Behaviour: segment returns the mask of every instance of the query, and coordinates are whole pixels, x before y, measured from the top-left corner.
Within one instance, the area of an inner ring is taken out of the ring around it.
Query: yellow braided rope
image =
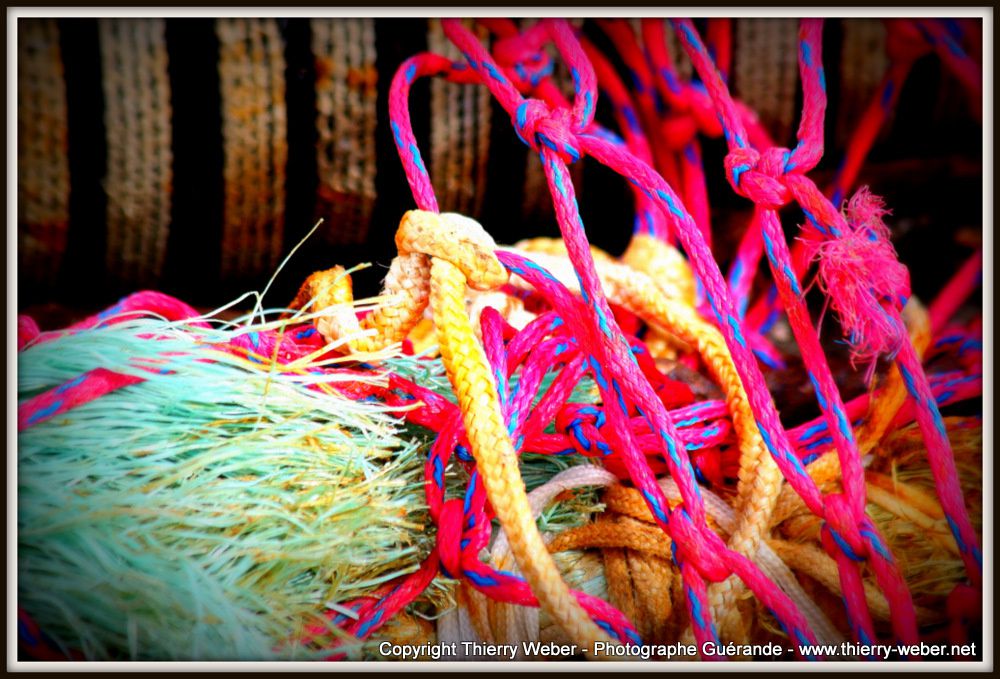
[[[611,639],[593,622],[571,594],[547,548],[535,522],[518,465],[518,458],[505,427],[492,372],[466,312],[465,297],[468,285],[478,290],[492,290],[507,282],[507,272],[494,254],[495,243],[476,221],[454,213],[440,214],[416,210],[405,213],[395,239],[399,252],[384,283],[384,295],[401,298],[402,303],[371,314],[359,323],[348,309],[352,296],[348,276],[333,276],[336,269],[318,274],[308,285],[315,287],[325,280],[335,283],[332,290],[325,294],[323,301],[334,305],[334,313],[316,326],[327,339],[334,340],[356,327],[371,332],[370,336],[351,344],[352,351],[370,351],[403,339],[419,320],[429,299],[443,363],[456,395],[472,452],[489,500],[509,540],[511,553],[540,605],[578,647],[587,652],[598,642]],[[429,279],[424,275],[429,260]]]
[[[747,398],[721,334],[693,310],[693,286],[689,286],[690,271],[677,251],[653,238],[635,238],[624,258],[632,267],[616,264],[608,255],[595,256],[599,275],[610,299],[634,313],[672,339],[678,340],[699,351],[715,380],[722,386],[740,443],[741,456],[737,505],[738,524],[729,540],[730,547],[753,558],[760,540],[768,537],[772,526],[796,512],[802,501],[785,485],[782,475],[764,445],[749,408]],[[878,398],[874,399],[865,423],[858,433],[862,453],[871,452],[883,438],[907,395],[899,372],[894,368],[884,382]],[[733,577],[710,588],[709,597],[722,635],[741,643],[747,634],[736,602],[744,598],[745,587]],[[932,540],[943,534],[944,546],[952,553],[956,547],[939,525],[939,517],[931,518],[895,496],[869,484],[869,500],[899,516],[909,517],[918,525],[926,527]],[[930,341],[929,321],[925,310],[913,299],[904,312],[915,345],[921,354]],[[832,450],[812,464],[809,470],[818,483],[829,483],[840,477],[839,461]],[[532,254],[547,257],[563,255],[566,249],[558,240],[537,239],[520,244]],[[823,577],[836,572],[836,565],[821,551],[805,560],[796,552],[795,565],[811,564]],[[816,529],[808,517],[794,527],[799,531]],[[839,592],[839,581],[817,577],[820,581]],[[573,279],[563,276],[563,282],[573,287]],[[541,262],[558,272],[559,268],[546,261]]]
[[[665,535],[647,536],[648,530],[630,522],[647,518],[641,509],[567,533],[546,548],[534,521],[496,396],[496,385],[466,308],[466,285],[485,292],[506,283],[507,274],[493,254],[493,242],[477,223],[461,216],[411,211],[404,216],[397,234],[398,254],[386,279],[384,293],[399,303],[386,305],[359,322],[349,307],[352,297],[349,278],[339,267],[313,275],[303,287],[297,302],[314,297],[332,312],[316,325],[329,340],[361,331],[369,334],[350,344],[355,352],[375,351],[404,338],[418,324],[429,301],[443,362],[459,400],[469,438],[489,498],[510,541],[511,552],[543,608],[579,648],[591,649],[594,641],[607,639],[573,599],[548,553],[583,545],[606,547],[606,569],[630,573],[630,582],[648,589],[654,568],[637,557],[629,560],[626,548],[662,558]],[[694,311],[693,278],[682,256],[674,249],[651,238],[635,238],[621,264],[596,248],[591,249],[609,299],[633,312],[670,340],[696,349],[723,390],[739,440],[741,455],[736,524],[728,545],[753,558],[764,539],[791,565],[810,575],[833,592],[840,591],[834,562],[817,547],[769,539],[770,528],[798,512],[797,497],[782,490],[783,478],[762,441],[733,362],[720,332]],[[858,435],[862,451],[869,452],[880,442],[907,395],[899,373],[891,372]],[[724,637],[743,643],[749,636],[736,603],[746,598],[744,584],[733,578],[710,588],[710,601]],[[571,288],[577,287],[561,240],[536,239],[518,244]],[[869,480],[869,500],[930,530],[941,518],[925,508],[910,506],[896,488],[890,492]],[[926,312],[914,300],[905,313],[920,353],[930,340]],[[831,451],[810,465],[810,473],[821,485],[833,483],[839,475],[839,463]],[[627,599],[632,589],[617,588],[614,599],[641,619],[644,627],[664,618]],[[475,603],[466,595],[475,626],[484,630],[500,620],[484,620],[502,612]],[[865,586],[874,617],[883,618],[885,601],[874,587]],[[812,529],[808,522],[795,526],[799,531]],[[663,585],[665,600],[670,602],[669,587]]]

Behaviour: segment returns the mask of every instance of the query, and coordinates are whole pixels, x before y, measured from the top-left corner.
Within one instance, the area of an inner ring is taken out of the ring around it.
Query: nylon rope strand
[[[701,354],[710,372],[723,389],[739,444],[739,504],[741,511],[736,529],[731,536],[730,547],[748,556],[756,554],[758,544],[768,526],[770,513],[781,485],[781,475],[767,451],[748,406],[747,398],[721,334],[709,323],[700,318],[692,306],[671,298],[670,292],[657,286],[643,274],[620,264],[600,260],[597,269],[609,298],[643,319],[667,330],[681,340],[688,343]],[[732,628],[740,626],[739,613],[735,606],[740,589],[728,580],[717,601],[713,600],[713,607],[722,613],[727,623],[724,630],[739,635]],[[709,417],[711,402],[697,403],[697,419]],[[537,259],[551,270],[556,270],[545,260]],[[564,278],[564,284],[575,285]],[[659,244],[664,250],[670,246]]]
[[[415,422],[439,432],[427,463],[427,493],[432,516],[439,524],[438,549],[415,576],[403,583],[396,584],[371,602],[360,602],[358,622],[347,626],[348,631],[365,637],[424,589],[440,566],[445,575],[463,578],[492,598],[522,605],[538,605],[543,597],[536,598],[525,580],[513,574],[493,569],[479,561],[477,554],[489,541],[489,521],[484,512],[486,490],[503,526],[510,524],[509,512],[521,511],[516,504],[518,487],[523,495],[524,486],[517,475],[516,457],[495,459],[505,443],[492,440],[471,471],[470,483],[464,499],[444,500],[443,469],[454,451],[463,462],[473,460],[468,451],[483,445],[483,424],[475,421],[482,409],[486,392],[479,390],[478,400],[471,401],[464,385],[470,381],[468,377],[455,385],[462,407],[449,406],[445,400],[411,383],[390,378],[391,389],[383,395],[391,404],[422,401],[431,406],[431,412],[414,411]],[[437,216],[430,212],[412,211],[405,216],[396,239],[401,255],[450,256],[474,287],[488,289],[502,281],[500,264],[476,240],[489,239],[476,223],[456,215]],[[478,346],[464,308],[464,295],[445,285],[455,300],[441,299],[434,305],[435,287],[432,268],[431,308],[448,311],[451,317],[437,319],[436,325],[460,336],[459,346]],[[598,622],[600,628],[619,640],[634,637],[634,630],[616,610],[582,593],[571,594]],[[544,317],[511,339],[511,350],[518,346],[530,347],[558,325]],[[446,368],[458,365],[459,374],[468,373],[461,365],[469,360],[444,351],[455,351],[451,345],[443,350]],[[506,382],[499,365],[492,368],[484,361],[479,372],[499,384]],[[515,554],[524,557],[518,550],[533,549],[532,544],[508,528]],[[551,365],[552,350],[559,345],[550,341],[536,358],[535,365]],[[494,425],[491,436],[507,439],[515,421],[511,418],[500,430]],[[510,400],[502,389],[498,401],[510,419]],[[490,313],[484,312],[484,340],[490,337]],[[516,526],[520,531],[537,530],[529,511],[530,527]],[[536,582],[541,577],[524,567],[527,577]],[[519,392],[533,398],[534,387],[525,387]],[[327,302],[336,304],[350,298],[333,296]],[[409,313],[410,327],[420,311]],[[434,413],[442,410],[451,411],[443,419]],[[453,321],[459,307],[464,321]],[[586,650],[595,640],[579,641]],[[556,571],[557,587],[566,588]],[[491,387],[492,398],[498,398],[497,387]],[[469,437],[461,432],[464,419]],[[479,428],[473,435],[469,421]],[[497,489],[498,480],[509,487]],[[528,566],[541,569],[536,560]],[[470,233],[480,235],[470,242]],[[492,262],[484,272],[481,265]],[[451,335],[441,341],[453,342]],[[530,410],[520,409],[525,416]]]
[[[644,48],[651,67],[657,75],[653,82],[662,100],[668,104],[671,117],[663,124],[669,127],[667,137],[677,143],[696,144],[696,132],[711,137],[723,136],[723,128],[704,85],[686,81],[681,77],[667,48],[663,20],[643,19],[640,24]],[[727,277],[742,319],[746,310],[755,271],[763,249],[763,242],[758,229],[752,223],[741,240]],[[754,147],[774,145],[767,131],[760,123],[755,113],[739,101],[733,101],[747,128],[748,139]],[[744,336],[760,359],[772,367],[784,367],[781,357],[767,339],[750,327],[744,327]],[[685,166],[697,163],[700,169],[701,161],[686,149],[684,154],[687,159]],[[698,188],[693,196],[684,196],[684,204],[690,207],[692,198],[700,202],[702,190]],[[704,172],[692,180],[704,184]],[[692,209],[697,213],[699,209],[697,201]]]
[[[868,645],[874,638],[874,629],[862,593],[859,562],[866,558],[870,560],[879,583],[887,593],[897,614],[893,618],[896,635],[909,644],[918,639],[912,603],[898,564],[880,548],[886,542],[865,514],[864,474],[860,454],[837,387],[806,309],[799,281],[791,270],[790,256],[776,211],[790,199],[789,191],[780,179],[793,171],[798,178],[815,165],[822,153],[821,128],[825,99],[822,95],[823,71],[819,63],[821,22],[803,19],[800,41],[800,60],[805,94],[798,146],[790,151],[772,147],[761,154],[739,143],[742,133],[738,119],[730,123],[723,114],[723,123],[729,130],[730,153],[726,160],[733,188],[757,204],[755,223],[761,226],[767,256],[793,331],[837,450],[844,481],[844,493],[824,498],[824,548],[837,559],[850,620],[857,642]],[[703,44],[697,42],[689,26],[680,23],[684,44],[690,48],[695,65],[717,103],[725,85],[714,72],[710,73]]]
[[[840,207],[854,183],[882,125],[888,120],[894,109],[906,80],[916,61],[937,46],[940,50],[946,43],[935,43],[927,31],[921,29],[913,19],[888,19],[886,23],[886,50],[890,59],[890,65],[872,99],[855,129],[833,181],[826,191],[834,206]],[[770,286],[768,291],[754,306],[748,314],[750,325],[763,333],[769,329],[777,318],[779,304],[776,288]],[[967,72],[976,68],[972,59],[953,38],[948,40],[947,47],[948,58],[941,61],[953,72],[963,63]],[[805,274],[809,259],[805,241],[797,241],[792,252],[794,271],[799,277]],[[968,96],[974,101],[982,101],[982,77],[977,80],[960,78]],[[822,234],[806,232],[812,239]],[[981,112],[979,108],[974,108],[974,112]],[[932,25],[937,22],[923,22]]]
[[[480,472],[485,483],[496,484],[495,473],[507,474],[508,491],[497,485],[488,486],[494,508],[499,510],[497,502],[505,501],[512,506],[509,514],[500,516],[501,522],[512,541],[512,548],[519,566],[528,578],[543,607],[585,648],[592,648],[592,641],[604,638],[604,633],[597,629],[582,610],[569,597],[568,592],[542,542],[530,513],[524,511],[525,506],[523,483],[519,492],[512,479],[517,473],[516,465],[507,463],[509,467]],[[411,132],[406,101],[410,84],[419,75],[438,74],[452,69],[450,61],[430,55],[423,59],[412,59],[401,67],[394,80],[390,100],[393,133],[415,198],[419,206],[430,213],[438,210],[430,180]],[[514,455],[507,435],[496,445],[503,445]],[[504,492],[518,496],[511,500],[495,494]],[[467,417],[466,426],[474,425],[471,412]],[[448,339],[439,331],[439,340],[443,343]],[[441,285],[450,285],[442,273]],[[448,365],[449,353],[441,349]]]
[[[873,541],[874,540],[878,542],[875,542],[876,546],[881,546],[881,542],[876,540],[878,540],[877,536],[872,536]],[[797,148],[797,150],[804,149],[808,150],[808,147],[800,144],[800,147]],[[804,129],[808,132],[809,128],[808,126],[804,126]],[[808,118],[809,112],[807,109],[806,114]],[[787,163],[787,159],[785,159]]]
[[[674,68],[666,47],[663,31],[663,21],[643,19],[642,27],[651,64],[657,68],[662,77],[657,83],[667,83],[669,87],[660,93],[664,100],[670,100],[672,117],[665,122],[666,129],[682,136],[674,145],[694,144],[694,131],[701,130],[719,137],[722,133],[722,127],[711,111],[710,101],[704,91],[682,83]],[[769,508],[773,504],[778,478],[770,458],[762,465],[755,445],[750,445],[745,449],[740,465],[740,503],[747,511],[741,518],[742,525],[734,537],[735,543],[745,546],[740,551],[752,554],[762,526],[766,527]],[[626,261],[637,259],[633,250],[642,246],[653,249],[655,253],[638,258],[647,262],[667,254],[662,247],[658,248],[637,233],[625,257]],[[604,22],[605,31],[613,32],[616,44],[626,43],[633,44],[635,36],[624,21]],[[633,78],[637,83],[651,78],[642,62],[635,55],[638,49],[631,49],[626,60],[633,69]],[[612,70],[598,68],[599,81],[609,92],[621,86]],[[767,132],[756,126],[753,116],[746,111],[747,124],[755,127],[754,137],[767,140]],[[584,41],[584,46],[588,56],[598,67],[604,60],[598,52]],[[730,401],[734,414],[740,412],[741,400]],[[626,109],[624,118],[633,125],[636,117]],[[688,161],[694,163],[690,146],[684,151]],[[695,200],[704,200],[703,192],[696,190]],[[697,181],[704,184],[704,176],[701,172]],[[739,298],[738,284],[734,283],[734,290]],[[738,253],[734,271],[741,261]],[[759,338],[750,338],[751,343],[760,342]],[[758,353],[766,353],[762,347],[757,349]],[[684,203],[690,205],[690,197]],[[702,224],[703,233],[707,226]],[[700,157],[697,161],[700,169]]]

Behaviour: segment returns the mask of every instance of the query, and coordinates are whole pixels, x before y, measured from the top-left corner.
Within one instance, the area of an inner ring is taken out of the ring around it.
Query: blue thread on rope
[[[852,560],[858,562],[864,561],[864,558],[858,555],[845,540],[841,537],[837,531],[827,524],[826,523],[826,528],[829,532],[831,536],[844,553]]]
[[[31,425],[39,420],[54,414],[63,406],[63,400],[56,400],[48,406],[38,410],[34,413],[26,420],[26,424]]]

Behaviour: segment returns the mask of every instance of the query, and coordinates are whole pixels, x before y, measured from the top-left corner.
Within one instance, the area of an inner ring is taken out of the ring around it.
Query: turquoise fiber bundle
[[[433,531],[427,530],[422,477],[424,439],[409,432],[382,404],[352,400],[325,386],[345,376],[304,361],[293,375],[218,348],[235,336],[264,326],[197,329],[157,319],[140,319],[63,335],[28,347],[18,354],[18,401],[66,383],[97,367],[145,378],[21,431],[18,446],[18,602],[59,645],[91,659],[254,659],[310,657],[310,650],[292,641],[304,625],[329,624],[322,613],[416,567],[434,545]],[[156,373],[136,364],[149,357],[159,361]]]

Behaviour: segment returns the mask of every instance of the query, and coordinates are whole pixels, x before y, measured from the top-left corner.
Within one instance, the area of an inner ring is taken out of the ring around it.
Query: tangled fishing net
[[[982,414],[974,409],[944,411],[982,396],[981,319],[955,315],[979,284],[982,252],[976,252],[928,307],[911,295],[909,274],[891,245],[891,213],[863,187],[840,209],[892,96],[869,111],[829,192],[807,177],[822,157],[826,99],[821,20],[802,20],[799,38],[802,112],[795,149],[777,148],[750,109],[730,96],[725,77],[728,34],[713,24],[711,51],[689,20],[670,21],[698,79],[682,79],[666,46],[663,21],[600,22],[637,81],[631,92],[597,49],[560,20],[542,20],[522,33],[507,19],[481,22],[498,40],[492,54],[461,21],[441,22],[463,61],[423,52],[402,63],[390,90],[390,123],[417,209],[403,215],[381,297],[356,303],[348,272],[338,266],[312,275],[287,307],[225,321],[155,292],[136,293],[107,311],[61,331],[42,332],[27,316],[18,325],[18,598],[22,647],[41,658],[158,659],[481,658],[508,646],[511,658],[555,657],[532,642],[567,644],[569,657],[668,659],[920,659],[920,643],[982,647]],[[407,98],[416,80],[433,76],[490,90],[524,144],[540,155],[562,237],[498,246],[479,222],[441,210],[411,127]],[[587,240],[568,166],[586,155],[625,177],[635,189],[636,233],[620,259],[592,247]],[[821,415],[805,422],[782,419],[762,368],[785,363],[772,331],[782,313]],[[719,170],[755,210],[725,276],[714,254],[704,176]],[[810,262],[846,342],[868,370],[860,395],[845,399],[805,298]],[[892,29],[921,36],[963,75],[976,65],[954,38],[944,47],[935,21],[914,21]],[[702,166],[698,136],[724,137],[729,153],[722,168]],[[789,247],[778,211],[794,202],[805,217],[799,240]],[[553,83],[547,45],[554,46],[573,78],[571,99]],[[620,122],[620,134],[594,122],[599,88]],[[762,260],[770,273],[762,296],[752,298]]]

